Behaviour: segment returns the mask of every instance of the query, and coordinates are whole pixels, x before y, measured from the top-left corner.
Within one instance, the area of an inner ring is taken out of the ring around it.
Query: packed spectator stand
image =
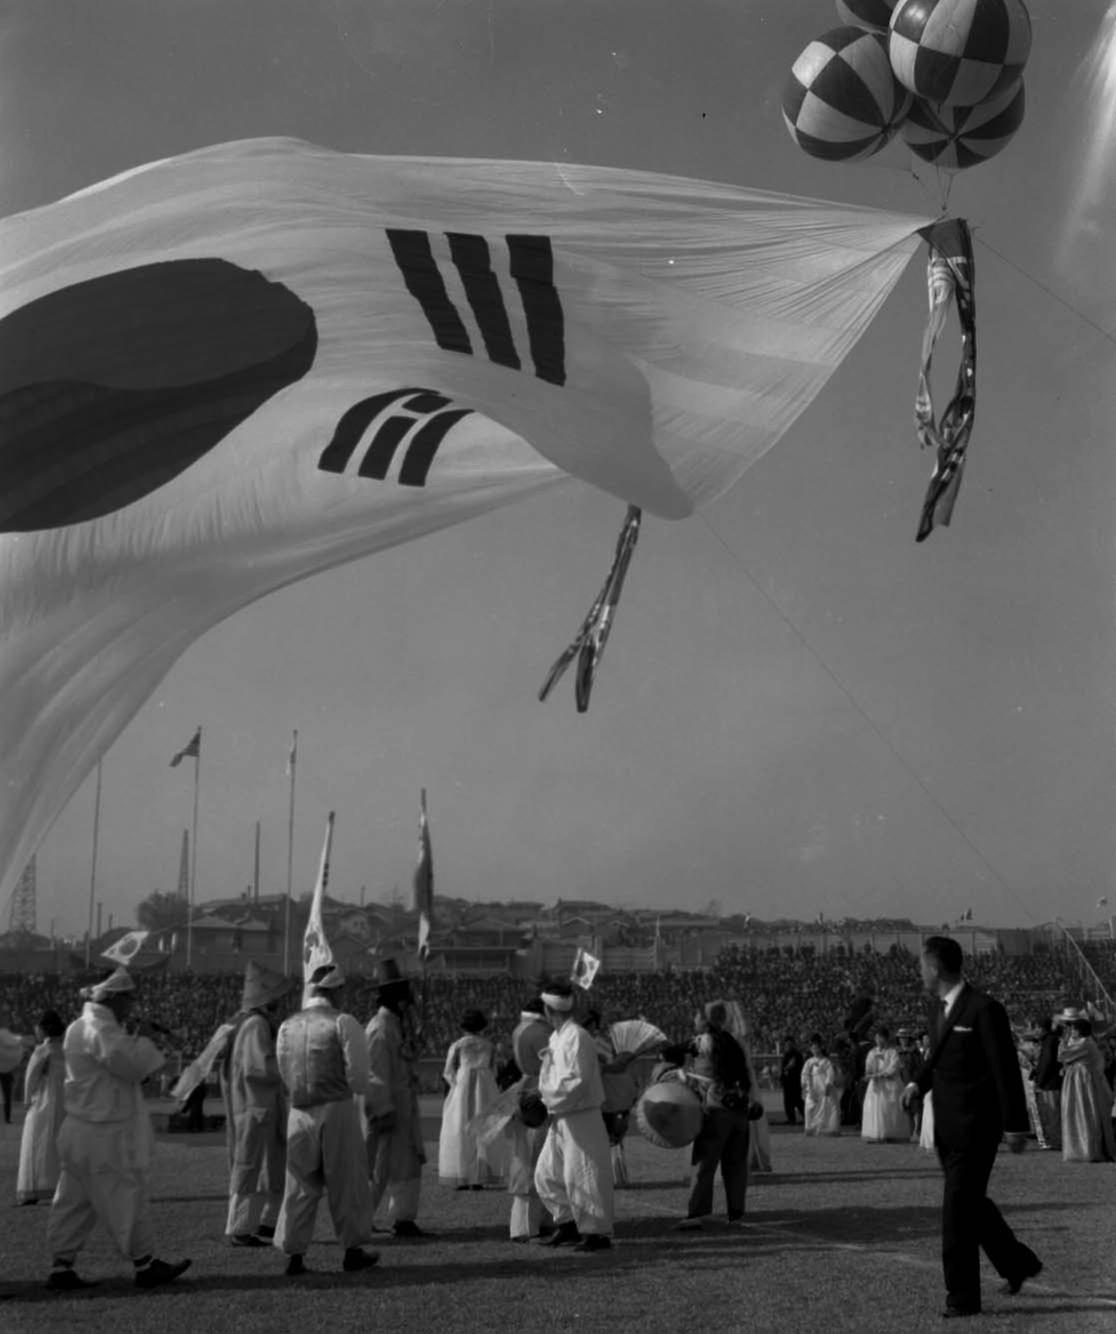
[[[874,1013],[883,1022],[921,1027],[926,1011],[916,954],[894,947],[887,953],[832,954],[731,946],[722,951],[711,968],[597,975],[590,998],[608,1021],[642,1015],[676,1038],[689,1034],[695,1011],[712,998],[738,999],[750,1021],[752,1053],[761,1061],[778,1050],[786,1034],[804,1042],[813,1031],[834,1037],[856,996],[872,992]],[[174,1035],[172,1045],[184,1061],[195,1057],[219,1023],[238,1009],[243,975],[154,972],[142,977],[142,1013]],[[531,988],[510,975],[475,976],[432,973],[423,982],[423,1056],[440,1059],[459,1032],[459,1018],[466,1008],[482,1009],[490,1018],[490,1033],[495,1040],[508,1039]],[[1078,982],[1065,954],[1053,951],[1023,955],[983,954],[966,959],[967,977],[1002,1000],[1018,1030],[1080,999]],[[52,1007],[68,1020],[80,1011],[79,987],[87,980],[77,975],[24,974],[0,976],[0,1008],[10,1008],[16,1031],[30,1032],[41,1011]],[[1090,964],[1111,994],[1116,991],[1116,942],[1090,942],[1085,949]],[[359,977],[349,987],[345,1006],[364,1022],[375,1009],[375,981]]]

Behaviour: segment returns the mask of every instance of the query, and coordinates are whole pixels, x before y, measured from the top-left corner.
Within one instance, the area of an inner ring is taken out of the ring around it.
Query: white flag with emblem
[[[324,964],[330,964],[335,960],[326,936],[323,919],[323,897],[329,881],[330,864],[335,814],[331,811],[327,818],[327,826],[303,941],[303,969],[304,983],[308,983],[315,969]]]
[[[128,932],[103,951],[101,957],[109,959],[119,964],[126,966],[131,962],[151,933],[147,930],[134,930]]]

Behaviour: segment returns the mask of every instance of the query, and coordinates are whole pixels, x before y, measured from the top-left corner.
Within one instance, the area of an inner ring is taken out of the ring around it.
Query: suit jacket
[[[1007,1016],[1002,1004],[965,983],[947,1019],[936,1006],[931,1025],[933,1044],[927,1063],[915,1082],[922,1094],[932,1090],[936,1142],[944,1149],[955,1150],[998,1142],[1005,1131],[1027,1133],[1030,1127],[1020,1068]]]

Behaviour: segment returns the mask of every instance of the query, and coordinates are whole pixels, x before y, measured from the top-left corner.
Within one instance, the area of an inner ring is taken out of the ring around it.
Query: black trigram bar
[[[509,250],[511,273],[518,285],[527,322],[531,353],[537,376],[557,385],[564,385],[566,377],[564,362],[564,313],[553,279],[553,253],[549,237],[543,236],[510,234],[506,238]]]
[[[552,244],[547,236],[515,234],[506,236],[512,276],[516,283],[527,324],[530,353],[537,377],[559,386],[565,383],[564,311],[555,285]],[[478,234],[446,233],[452,256],[491,362],[514,369],[522,369],[522,359],[515,346],[503,292],[492,266],[488,241]],[[428,232],[387,228],[388,240],[409,292],[420,302],[439,348],[470,354],[474,353],[464,322],[449,296],[431,249]]]
[[[400,443],[413,432],[399,472],[398,484],[419,487],[424,485],[436,452],[451,428],[473,410],[449,408],[451,400],[438,392],[422,389],[406,388],[372,396],[356,404],[342,416],[331,440],[319,457],[319,468],[341,474],[348,465],[364,434],[373,422],[397,402],[404,411],[381,421],[359,465],[358,476],[381,480],[385,478]]]
[[[405,388],[375,395],[359,402],[345,412],[339,421],[330,442],[323,451],[319,459],[319,469],[337,473],[343,472],[371,422],[395,401],[413,394],[420,394],[426,391],[415,388]]]
[[[425,484],[428,472],[438,448],[449,431],[457,422],[471,413],[471,409],[454,409],[439,413],[429,418],[414,435],[401,466],[398,479],[400,485],[421,487]]]

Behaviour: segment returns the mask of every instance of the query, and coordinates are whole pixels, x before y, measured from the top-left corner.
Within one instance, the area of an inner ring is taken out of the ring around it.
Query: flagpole
[[[190,969],[192,960],[193,922],[196,890],[196,877],[198,850],[197,834],[200,778],[200,756],[201,728],[199,724],[196,734],[198,744],[194,755],[195,765],[195,775],[193,801],[192,836],[192,852],[190,872],[190,882],[188,912],[187,935],[186,968]]]
[[[297,747],[298,731],[294,728],[289,761],[290,781],[289,792],[287,871],[286,900],[285,905],[283,959],[283,973],[288,976],[290,972],[291,900],[293,890],[293,851],[295,808],[295,791],[297,760]]]
[[[91,966],[91,958],[94,912],[96,876],[98,851],[102,784],[102,761],[98,759],[96,777],[92,850],[89,895],[88,924],[85,954],[85,965],[87,969]]]

